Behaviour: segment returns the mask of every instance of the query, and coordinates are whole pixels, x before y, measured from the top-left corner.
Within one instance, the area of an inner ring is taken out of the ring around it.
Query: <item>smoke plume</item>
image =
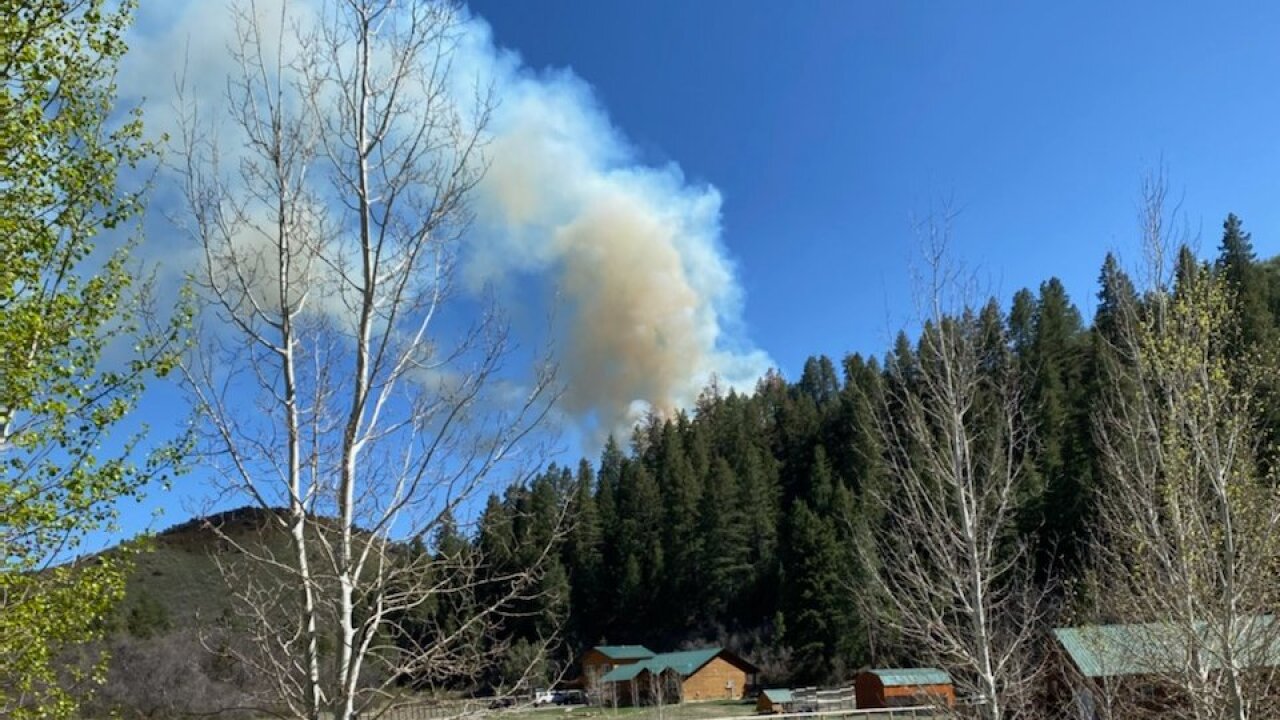
[[[740,324],[742,292],[720,241],[721,196],[714,187],[689,184],[677,166],[651,167],[640,164],[621,132],[614,128],[587,85],[568,71],[537,73],[523,66],[517,56],[497,50],[483,21],[471,20],[464,50],[478,76],[493,82],[498,102],[491,127],[495,138],[489,150],[491,164],[478,199],[480,229],[486,240],[475,246],[467,269],[473,281],[501,279],[516,273],[535,274],[554,284],[564,301],[563,318],[568,325],[560,356],[567,380],[567,409],[576,415],[593,417],[605,428],[615,428],[635,419],[635,414],[650,407],[663,410],[689,405],[713,374],[725,386],[751,385],[770,365],[769,357],[732,334]]]
[[[475,16],[467,18],[453,63],[457,92],[470,98],[477,87],[493,88],[494,107],[485,154],[489,168],[473,199],[476,220],[464,254],[464,278],[470,288],[536,287],[557,298],[555,347],[566,388],[564,411],[586,426],[605,431],[623,429],[647,409],[668,410],[689,406],[713,375],[722,386],[750,387],[771,362],[741,334],[742,291],[721,241],[721,196],[714,187],[690,183],[675,164],[644,165],[584,82],[568,70],[539,71],[526,67],[516,53],[496,47],[487,23]],[[141,16],[122,86],[125,95],[147,96],[148,123],[154,130],[169,130],[173,62],[157,62],[160,58],[187,55],[187,66],[208,80],[195,86],[215,102],[226,86],[215,78],[229,70],[224,49],[232,36],[231,17],[215,4],[190,1],[178,11],[171,6]]]

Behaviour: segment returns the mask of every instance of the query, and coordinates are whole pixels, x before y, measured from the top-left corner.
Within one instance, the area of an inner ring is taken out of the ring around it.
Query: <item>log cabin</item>
[[[583,653],[579,661],[581,672],[577,683],[572,683],[586,692],[590,701],[600,701],[599,694],[602,687],[601,678],[617,667],[636,663],[654,657],[655,653],[642,645],[601,645],[592,648]]]
[[[661,704],[744,698],[755,680],[758,668],[735,654],[718,647],[658,654],[642,661],[618,665],[599,678],[608,696],[606,702],[621,705]]]

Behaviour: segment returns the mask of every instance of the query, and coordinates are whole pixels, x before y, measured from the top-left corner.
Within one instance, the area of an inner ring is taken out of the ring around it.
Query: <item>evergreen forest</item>
[[[539,564],[531,554],[550,543],[559,550],[539,576],[540,592],[503,623],[516,658],[558,637],[545,676],[568,671],[575,654],[589,645],[639,643],[659,650],[716,643],[750,656],[773,682],[814,683],[835,682],[861,667],[916,662],[915,651],[875,619],[888,607],[865,577],[868,563],[879,562],[865,538],[893,532],[883,507],[895,497],[895,481],[886,468],[876,416],[893,411],[886,399],[887,383],[900,382],[885,366],[911,367],[919,348],[905,331],[882,356],[810,357],[795,380],[771,372],[749,394],[708,386],[693,409],[666,416],[652,414],[627,438],[610,437],[599,457],[551,467],[489,499],[472,534],[449,522],[416,552],[479,552],[495,575]],[[993,297],[980,307],[977,321],[1006,346],[994,349],[1019,377],[1033,439],[1025,453],[1017,531],[1031,553],[1037,577],[1055,577],[1055,614],[1064,619],[1091,601],[1079,580],[1102,476],[1096,447],[1094,409],[1106,387],[1108,335],[1116,329],[1115,307],[1138,297],[1129,275],[1110,254],[1100,268],[1094,317],[1087,319],[1056,277],[1015,293],[1008,305]],[[1226,281],[1239,327],[1227,356],[1274,352],[1280,327],[1280,261],[1258,259],[1239,217],[1227,216],[1216,256],[1206,261],[1181,248],[1179,278],[1199,269]],[[1270,436],[1280,433],[1279,410],[1267,419]],[[447,625],[447,606],[429,608]]]

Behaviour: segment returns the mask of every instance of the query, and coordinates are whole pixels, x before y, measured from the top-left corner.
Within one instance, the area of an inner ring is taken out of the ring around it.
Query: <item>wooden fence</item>
[[[845,708],[775,714],[765,717],[758,715],[750,715],[715,718],[710,720],[785,720],[789,719],[838,720],[843,717],[852,720],[940,720],[949,716],[932,706],[920,706],[889,708],[854,709],[851,704]],[[393,708],[377,716],[381,720],[476,720],[504,715],[517,719],[522,713],[488,709],[485,705],[433,704],[414,704]],[[825,691],[827,703],[845,702],[841,690]],[[629,717],[644,717],[642,714]]]
[[[839,718],[850,718],[850,720],[942,720],[951,716],[933,706],[911,706],[907,707],[855,709],[803,712],[796,712],[773,714],[766,716],[752,715],[717,718],[713,720],[776,720],[812,718],[835,720]]]
[[[852,710],[856,708],[855,693],[853,686],[828,690],[820,690],[814,687],[798,688],[792,691],[794,710],[798,712],[818,712]]]
[[[501,711],[497,709],[489,709],[486,704],[474,703],[415,703],[402,705],[377,713],[366,713],[361,716],[362,720],[365,718],[381,720],[464,720],[496,715]]]

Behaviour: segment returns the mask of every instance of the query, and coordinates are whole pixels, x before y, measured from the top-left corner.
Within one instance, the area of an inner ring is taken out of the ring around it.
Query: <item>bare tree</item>
[[[1146,629],[1145,636],[1125,645],[1123,662],[1139,670],[1173,700],[1156,709],[1160,717],[1227,718],[1273,717],[1278,710],[1273,697],[1277,628],[1272,614],[1279,598],[1274,575],[1280,555],[1280,501],[1275,482],[1260,469],[1266,453],[1257,390],[1275,370],[1255,360],[1227,356],[1238,339],[1229,288],[1183,246],[1178,252],[1169,228],[1177,209],[1168,207],[1162,175],[1145,183],[1141,218],[1147,261],[1142,295],[1113,288],[1112,331],[1104,335],[1109,386],[1095,417],[1105,483],[1100,500],[1100,529],[1092,553],[1100,587],[1099,615]],[[1125,706],[1126,717],[1137,716],[1152,703]]]
[[[646,702],[653,708],[655,717],[661,720],[667,716],[667,705],[674,703],[678,704],[682,702],[682,684],[680,674],[674,670],[660,668],[643,672],[645,682],[642,691]]]
[[[646,682],[645,692],[648,704],[654,708],[654,716],[659,720],[663,720],[665,715],[666,697],[666,682],[665,673],[661,669],[644,673]]]
[[[185,104],[178,153],[189,211],[187,226],[201,249],[202,343],[181,366],[194,399],[204,461],[226,494],[282,511],[273,515],[289,542],[239,543],[242,562],[225,563],[257,645],[239,656],[273,682],[275,701],[293,716],[348,718],[390,705],[407,677],[418,683],[470,673],[504,649],[490,631],[505,607],[537,590],[537,566],[494,577],[480,556],[430,552],[430,539],[446,517],[473,510],[471,499],[497,477],[520,479],[539,457],[534,434],[556,396],[551,365],[537,362],[532,379],[518,383],[502,372],[511,351],[504,322],[491,305],[459,296],[453,284],[459,247],[470,219],[467,198],[483,173],[482,147],[490,100],[482,91],[463,103],[451,78],[453,53],[460,31],[456,4],[431,0],[335,0],[318,6],[249,2],[235,7],[237,74],[227,84],[225,104],[236,137],[224,145],[199,104]],[[443,597],[466,597],[462,622],[410,634],[401,620]],[[408,540],[426,540],[428,552],[407,552]]]
[[[951,672],[960,695],[973,701],[983,718],[994,720],[1016,714],[1016,705],[1027,698],[1036,674],[1031,668],[1032,644],[1042,638],[1043,594],[1030,583],[1028,557],[1023,543],[1013,533],[1021,496],[1024,462],[1030,439],[1017,378],[1010,361],[1002,322],[993,304],[981,313],[964,304],[968,281],[945,260],[950,220],[931,221],[925,229],[930,273],[923,305],[927,312],[916,353],[890,360],[888,387],[879,416],[879,429],[886,452],[890,481],[877,495],[890,529],[879,534],[864,562],[888,609],[883,621],[894,627],[919,655]]]
[[[242,666],[223,666],[220,654],[191,652],[203,640],[194,629],[182,629],[143,638],[119,633],[106,641],[112,656],[103,687],[87,699],[82,717],[166,718],[213,714],[233,720],[254,718],[258,713],[251,712],[250,703],[262,680]],[[223,648],[242,639],[222,630],[206,633],[203,639]]]
[[[598,665],[589,665],[584,668],[583,678],[586,701],[588,705],[597,706],[605,706],[608,688],[601,678],[604,673]]]

